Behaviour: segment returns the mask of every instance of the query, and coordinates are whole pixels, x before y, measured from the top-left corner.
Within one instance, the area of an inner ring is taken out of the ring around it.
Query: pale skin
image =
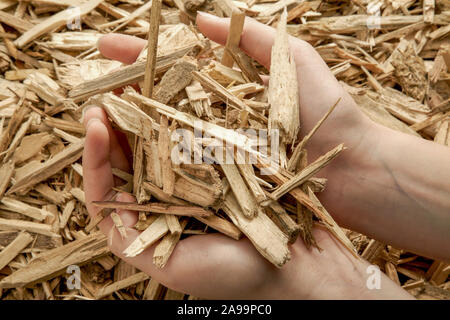
[[[361,113],[353,100],[341,87],[317,52],[307,43],[295,38],[290,38],[291,49],[297,66],[301,112],[301,136],[306,135],[337,99],[341,98],[339,106],[307,145],[310,162],[342,142],[348,149],[320,173],[328,179],[326,190],[320,195],[320,200],[341,226],[363,233],[378,240],[432,258],[450,262],[450,148],[385,128],[374,123]],[[247,239],[236,241],[220,234],[192,236],[180,241],[165,268],[159,269],[152,264],[153,246],[135,258],[124,258],[122,252],[140,232],[128,229],[128,239],[122,240],[109,217],[99,224],[101,231],[112,237],[111,251],[169,288],[204,298],[229,299],[412,299],[409,294],[383,274],[380,290],[370,290],[366,287],[368,262],[353,257],[326,231],[316,227],[313,234],[323,251],[308,250],[300,239],[291,246],[292,258],[283,268],[278,269],[270,264],[258,253]],[[111,169],[115,168],[130,171],[126,155],[103,110],[94,106],[86,110],[83,120],[87,130],[83,159],[84,187],[88,211],[92,217],[100,211],[90,203],[107,199],[115,182]],[[239,47],[265,67],[270,68],[270,51],[275,34],[273,29],[248,18]],[[99,41],[99,49],[105,57],[132,64],[146,43],[141,39],[120,35],[107,35]],[[196,20],[201,32],[213,41],[224,44],[228,31],[229,21],[200,13]],[[137,220],[137,212],[118,210],[125,226],[131,228]],[[119,194],[117,201],[135,201],[131,195]]]

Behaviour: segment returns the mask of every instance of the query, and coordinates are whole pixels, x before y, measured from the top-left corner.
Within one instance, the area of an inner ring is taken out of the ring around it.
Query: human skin
[[[321,200],[340,225],[361,232],[386,243],[444,261],[450,261],[450,149],[382,127],[372,122],[361,113],[352,98],[344,91],[315,50],[307,43],[295,38],[290,38],[290,46],[297,66],[301,112],[301,136],[307,134],[328,109],[341,97],[338,107],[307,145],[310,161],[343,142],[348,149],[320,173],[328,179],[326,190],[320,196]],[[326,231],[316,228],[314,234],[322,252],[315,249],[308,250],[300,240],[291,246],[292,258],[283,268],[277,269],[260,256],[247,239],[236,241],[219,234],[192,236],[181,241],[176,247],[166,267],[160,270],[151,263],[154,246],[135,258],[124,258],[122,252],[140,233],[129,228],[127,239],[121,240],[110,218],[106,218],[98,227],[112,238],[111,247],[112,252],[150,275],[159,282],[173,289],[206,298],[242,298],[269,299],[273,298],[334,299],[406,299],[412,297],[383,274],[380,290],[369,290],[366,285],[368,263],[351,255]],[[85,113],[83,120],[87,130],[83,159],[84,187],[88,211],[92,217],[99,211],[90,202],[107,199],[115,182],[112,175],[112,167],[130,171],[126,155],[103,110],[97,107],[90,107]],[[274,30],[247,18],[240,44],[241,48],[264,66],[270,67],[270,51],[274,37]],[[107,35],[99,43],[99,48],[104,56],[127,63],[134,61],[145,44],[144,40],[121,35]],[[208,38],[222,44],[226,41],[229,19],[220,19],[201,13],[197,17],[198,27]],[[137,213],[125,210],[118,210],[125,225],[131,228],[137,220]],[[118,201],[135,201],[130,195],[120,193]]]

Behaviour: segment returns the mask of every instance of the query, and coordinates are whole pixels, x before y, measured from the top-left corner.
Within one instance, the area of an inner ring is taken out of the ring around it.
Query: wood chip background
[[[134,175],[115,170],[115,175],[127,183],[121,188],[136,195],[141,206],[137,230],[148,230],[153,244],[162,237],[159,247],[161,255],[154,258],[155,263],[163,267],[179,237],[219,230],[231,237],[252,236],[258,250],[272,263],[282,265],[288,258],[287,244],[300,235],[307,245],[315,245],[309,233],[313,223],[330,219],[314,195],[322,189],[325,182],[312,176],[344,148],[339,146],[323,157],[322,162],[302,163],[302,149],[295,156],[295,161],[285,158],[288,171],[265,182],[257,177],[252,166],[206,166],[199,168],[168,166],[168,133],[178,127],[188,127],[191,120],[198,117],[221,128],[265,128],[284,124],[268,116],[269,101],[278,97],[276,88],[266,93],[260,75],[269,73],[235,48],[240,36],[239,24],[245,14],[281,30],[285,19],[287,32],[311,43],[368,117],[390,128],[450,146],[450,2],[446,0],[315,0],[311,1],[291,0],[163,0],[162,5],[153,66],[155,81],[145,83],[146,52],[130,67],[107,60],[97,51],[96,43],[102,34],[117,32],[146,38],[154,24],[150,19],[151,0],[0,0],[0,299],[199,299],[166,288],[111,254],[107,247],[107,238],[96,231],[95,221],[89,221],[85,205],[81,159],[85,131],[80,122],[85,101],[103,106],[117,128],[126,131],[135,151]],[[410,253],[334,225],[330,231],[348,247],[354,247],[362,257],[377,265],[392,279],[419,299],[450,299],[450,265]],[[235,23],[226,49],[203,38],[193,24],[197,9],[233,19]],[[272,233],[280,245],[269,252],[258,247],[257,224],[277,226]],[[148,85],[154,102],[129,89],[121,99],[108,91],[133,83]],[[66,285],[66,268],[70,265],[81,265],[81,290],[69,290]],[[263,201],[281,197],[286,193],[298,201],[271,202],[252,224],[245,222],[261,210]],[[283,143],[290,144],[296,134],[295,122],[284,127]],[[67,22],[74,15],[72,6],[76,6],[82,20],[73,19],[71,25],[82,29],[69,30]],[[177,206],[189,206],[189,218],[176,216]],[[112,215],[118,230],[126,236],[119,217]],[[209,209],[219,202],[221,211],[211,216]],[[127,254],[137,254],[142,248],[129,247]],[[198,194],[189,193],[193,183],[198,187]],[[276,50],[282,57],[283,45],[280,41]],[[283,185],[271,194],[266,190]],[[159,201],[148,203],[150,195]],[[148,115],[158,120],[152,124]]]

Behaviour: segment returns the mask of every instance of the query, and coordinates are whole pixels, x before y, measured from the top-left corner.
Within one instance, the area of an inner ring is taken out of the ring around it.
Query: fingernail
[[[83,108],[83,112],[88,112],[86,111],[90,109],[98,106],[94,105],[87,105],[87,106]]]
[[[99,51],[100,49],[100,43],[103,39],[105,36],[103,36],[99,38],[96,43],[96,47]]]
[[[86,125],[85,126],[88,124],[85,124],[85,120],[85,116],[88,110],[94,107],[98,107],[94,105],[89,105],[85,107],[84,107],[82,111],[82,115],[80,121],[82,123]]]
[[[102,124],[104,123],[99,119],[94,117],[95,118],[91,118],[86,125],[86,130],[89,130],[89,128],[93,123],[98,121],[99,122]]]

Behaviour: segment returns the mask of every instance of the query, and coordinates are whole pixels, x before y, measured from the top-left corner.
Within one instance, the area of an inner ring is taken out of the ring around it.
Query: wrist
[[[268,286],[269,297],[275,296],[279,298],[320,300],[325,299],[343,299],[347,300],[368,299],[412,299],[410,295],[386,276],[380,269],[361,258],[356,258],[349,252],[327,231],[318,225],[313,231],[314,236],[318,244],[323,250],[319,252],[316,248],[306,249],[300,241],[293,245],[293,254],[292,261],[286,265],[281,278],[269,277],[275,280],[272,284]]]

